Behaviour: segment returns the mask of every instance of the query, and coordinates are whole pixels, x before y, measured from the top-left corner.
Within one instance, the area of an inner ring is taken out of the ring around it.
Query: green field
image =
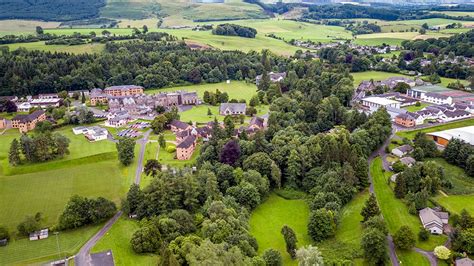
[[[156,12],[160,10],[160,6],[157,1],[153,0],[107,0],[106,6],[101,9],[100,15],[103,17],[119,19],[123,18],[132,19],[143,19],[154,16],[153,12]]]
[[[387,179],[391,176],[392,172],[382,172],[382,161],[379,157],[374,160],[370,166],[370,171],[373,181],[375,191],[377,195],[377,199],[385,221],[386,221],[389,232],[393,235],[401,226],[405,225],[409,226],[414,233],[417,234],[420,228],[421,224],[417,216],[409,214],[407,206],[400,200],[396,198],[391,188],[387,184]],[[444,235],[438,236],[431,235],[429,240],[424,242],[418,241],[416,245],[418,247],[427,250],[433,250],[433,248],[445,242],[448,237]]]
[[[266,200],[253,211],[250,220],[250,232],[257,240],[259,246],[258,253],[261,254],[265,249],[272,248],[278,250],[283,257],[284,265],[297,265],[296,261],[293,261],[286,251],[284,239],[280,232],[284,224],[288,225],[295,231],[298,241],[298,247],[309,245],[312,241],[307,232],[307,225],[309,217],[309,208],[307,204],[304,200],[287,200],[280,197],[275,194],[271,194]]]
[[[409,76],[397,73],[393,73],[378,71],[364,71],[366,72],[361,72],[351,73],[352,76],[354,80],[353,85],[354,83],[354,87],[357,87],[361,82],[365,80],[369,80],[373,79],[375,81],[386,79],[392,77],[402,76],[405,77],[409,77]]]
[[[444,15],[454,16],[458,16],[462,17],[466,16],[470,17],[474,17],[474,12],[470,12],[456,11],[433,11],[430,13],[446,14]]]
[[[472,214],[474,214],[474,204],[471,203],[474,202],[474,194],[469,194],[471,195],[450,195],[446,197],[442,195],[435,197],[435,200],[444,207],[451,212],[458,213],[458,214],[463,210],[461,209],[465,209],[468,211]]]
[[[29,265],[31,264],[38,265],[42,262],[54,260],[58,260],[67,256],[71,256],[78,252],[82,245],[94,235],[104,224],[100,224],[98,225],[84,227],[76,230],[60,232],[57,238],[50,230],[49,238],[36,241],[30,241],[29,239],[11,240],[7,246],[0,248],[0,265]],[[58,248],[58,241],[59,243],[59,251]]]
[[[366,190],[365,192],[359,194],[346,205],[342,209],[340,215],[339,223],[335,237],[336,240],[349,244],[354,248],[357,249],[359,248],[363,230],[361,222],[363,218],[360,213],[365,203],[369,196],[369,194]]]
[[[24,48],[28,50],[39,50],[53,52],[63,52],[76,54],[89,53],[99,53],[103,51],[105,47],[105,44],[98,43],[67,46],[68,45],[46,45],[42,40],[41,42],[21,43],[10,44],[4,45],[0,45],[0,47],[4,46],[8,46],[10,50],[15,50],[19,48]]]
[[[448,180],[452,182],[454,188],[450,189],[443,188],[443,190],[450,195],[457,194],[469,194],[474,193],[474,177],[469,177],[463,169],[457,166],[453,165],[449,163],[443,158],[434,158],[432,159],[427,159],[430,161],[434,161],[438,165],[443,167],[445,171],[445,175]]]
[[[427,258],[420,254],[412,250],[398,250],[398,248],[396,252],[401,265],[409,265],[424,266],[428,266],[431,264],[430,263]]]
[[[145,93],[151,93],[168,92],[180,90],[189,91],[196,91],[200,99],[202,99],[205,91],[214,92],[218,89],[220,92],[224,92],[228,93],[230,99],[244,99],[248,102],[251,98],[253,96],[257,94],[257,86],[253,83],[249,83],[242,81],[232,81],[228,84],[224,82],[220,83],[213,83],[194,85],[174,87],[169,88],[157,89],[146,90]]]
[[[474,124],[474,119],[467,119],[469,120],[464,120],[448,123],[446,123],[431,127],[427,128],[414,130],[404,131],[400,131],[396,133],[399,137],[404,138],[413,139],[418,132],[422,132],[427,133],[439,131],[456,128],[462,127],[473,126]]]
[[[139,227],[138,221],[121,217],[106,234],[93,248],[90,253],[102,252],[111,249],[113,254],[115,265],[157,265],[158,259],[157,255],[140,255],[135,253],[132,249],[130,242],[130,240],[133,234]]]

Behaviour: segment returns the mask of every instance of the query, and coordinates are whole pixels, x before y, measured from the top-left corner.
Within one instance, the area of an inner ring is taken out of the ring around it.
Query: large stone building
[[[46,120],[46,114],[43,110],[38,110],[28,115],[18,115],[13,118],[11,122],[12,124],[12,128],[18,128],[21,133],[25,133],[34,129],[35,128],[37,123]]]
[[[178,160],[189,160],[194,152],[196,145],[196,140],[197,140],[196,136],[191,134],[182,140],[176,147],[176,155]]]
[[[122,85],[118,86],[114,86],[108,87],[104,89],[104,93],[111,96],[126,96],[142,94],[144,93],[144,88],[140,86],[134,85]]]

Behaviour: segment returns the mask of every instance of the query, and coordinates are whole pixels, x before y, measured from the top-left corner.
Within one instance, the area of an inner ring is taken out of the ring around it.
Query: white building
[[[77,127],[73,128],[73,133],[77,135],[82,134],[84,134],[87,139],[92,142],[104,140],[106,140],[109,134],[107,130],[99,126],[85,127],[79,126],[81,127]]]
[[[446,146],[452,138],[459,139],[474,146],[474,126],[467,126],[469,127],[465,127],[452,129],[441,131],[429,133],[426,134],[429,136],[437,143],[441,145]]]
[[[17,104],[17,108],[18,112],[29,112],[32,107],[32,105],[28,102],[24,102]]]
[[[446,212],[442,212],[436,211],[428,207],[419,211],[419,216],[421,221],[424,228],[428,230],[433,234],[441,234],[445,231],[444,230],[443,228],[445,224],[448,224],[449,214]]]
[[[460,110],[457,110],[453,111],[445,111],[442,115],[438,118],[444,122],[447,122],[456,120],[463,119],[471,117],[471,113],[464,111]]]
[[[438,93],[432,92],[426,92],[421,98],[423,101],[432,103],[437,104],[447,104],[451,105],[453,102],[453,101],[452,97],[443,95]]]
[[[390,107],[398,109],[400,109],[400,102],[393,100],[385,98],[373,96],[374,97],[367,97],[362,99],[362,105],[369,107],[371,113],[372,112],[376,111],[381,107],[386,107],[384,108]]]
[[[403,145],[396,148],[392,149],[391,153],[401,158],[402,157],[413,151],[413,147],[412,147],[409,145]]]

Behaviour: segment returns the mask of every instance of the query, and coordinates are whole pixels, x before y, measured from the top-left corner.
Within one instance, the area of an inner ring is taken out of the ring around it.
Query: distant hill
[[[97,17],[99,14],[99,9],[106,5],[106,0],[2,0],[0,3],[0,19],[30,19],[52,21],[67,21],[85,19]]]

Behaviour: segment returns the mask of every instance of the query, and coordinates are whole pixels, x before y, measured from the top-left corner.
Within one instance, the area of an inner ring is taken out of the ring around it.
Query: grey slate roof
[[[404,153],[411,152],[413,149],[414,148],[409,145],[403,145],[396,148],[397,149],[403,152]]]
[[[170,124],[170,125],[183,130],[187,129],[190,125],[184,122],[177,120],[172,120]]]
[[[474,260],[471,259],[467,257],[466,258],[458,259],[456,260],[455,265],[458,266],[474,266]]]
[[[176,148],[182,148],[186,149],[193,145],[196,140],[196,136],[192,135],[191,135],[187,137],[184,140],[176,146]]]
[[[246,109],[246,104],[244,103],[221,103],[220,108],[220,113],[221,113],[228,109],[233,113],[245,113]]]
[[[17,115],[11,120],[21,120],[19,121],[23,123],[27,122],[30,122],[36,119],[40,116],[45,113],[43,110],[37,110],[30,114],[26,115]]]

